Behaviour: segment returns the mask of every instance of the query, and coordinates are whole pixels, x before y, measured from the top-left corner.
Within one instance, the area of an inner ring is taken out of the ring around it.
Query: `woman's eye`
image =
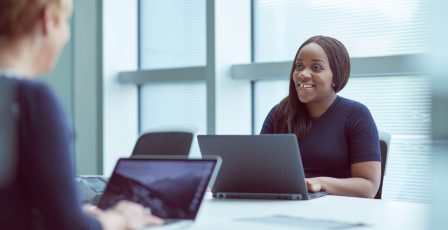
[[[313,68],[314,71],[321,71],[324,69],[319,65],[314,65]]]
[[[301,70],[303,67],[301,64],[296,64],[296,70]]]

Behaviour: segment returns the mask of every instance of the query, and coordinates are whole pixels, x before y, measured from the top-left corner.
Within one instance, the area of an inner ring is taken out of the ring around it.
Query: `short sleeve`
[[[366,106],[358,102],[354,102],[346,122],[346,128],[348,132],[348,141],[350,152],[351,164],[360,162],[371,161],[381,161],[381,160],[378,131],[376,125],[372,116],[370,112]]]

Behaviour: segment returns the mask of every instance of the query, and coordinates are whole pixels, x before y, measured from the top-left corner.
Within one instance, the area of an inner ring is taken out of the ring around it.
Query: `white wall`
[[[102,113],[101,107],[102,103],[101,93],[101,84],[102,80],[100,76],[101,68],[101,59],[99,51],[99,46],[101,33],[100,28],[99,17],[100,1],[84,0],[76,0],[75,5],[73,18],[74,24],[72,40],[74,46],[73,53],[74,79],[73,83],[74,97],[74,119],[76,140],[75,149],[76,153],[77,171],[78,174],[97,174],[102,172],[101,158],[102,156],[102,134],[100,121]]]
[[[432,58],[427,67],[433,71],[432,86],[433,99],[432,120],[433,150],[433,175],[431,179],[432,183],[433,203],[432,216],[432,224],[431,229],[440,230],[448,229],[448,220],[446,216],[448,204],[448,197],[445,195],[448,188],[446,181],[448,177],[448,104],[448,70],[447,66],[448,60],[448,29],[448,2],[443,0],[431,0],[432,32]]]

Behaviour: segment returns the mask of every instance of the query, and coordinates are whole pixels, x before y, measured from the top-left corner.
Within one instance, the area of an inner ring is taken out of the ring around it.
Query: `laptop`
[[[123,158],[119,159],[111,176],[103,194],[98,203],[98,208],[105,209],[112,207],[120,200],[129,200],[150,208],[152,214],[164,219],[165,224],[169,224],[182,221],[188,223],[192,223],[196,217],[208,185],[211,186],[216,176],[221,163],[220,157],[216,157],[204,159],[170,158],[158,158],[147,156],[143,158]]]
[[[75,177],[75,181],[77,185],[81,200],[81,202],[85,203],[89,203],[93,205],[97,205],[99,200],[107,185],[109,178],[105,176],[99,175],[83,175],[76,178]],[[150,155],[153,156],[159,156],[163,158],[172,157],[181,157],[186,158],[189,156],[181,155]],[[146,155],[139,154],[135,154],[130,157],[133,158],[138,158]]]
[[[319,197],[327,194],[326,192],[308,193],[297,139],[294,134],[268,134],[266,135],[198,135],[198,140],[201,153],[203,156],[214,155],[218,155],[222,157],[223,163],[212,190],[213,197],[220,198],[265,199],[296,200],[307,200]]]
[[[84,203],[89,203],[95,205],[97,204],[102,193],[103,193],[108,181],[108,178],[100,175],[82,175],[84,176],[75,178],[76,183],[80,194],[81,200]]]

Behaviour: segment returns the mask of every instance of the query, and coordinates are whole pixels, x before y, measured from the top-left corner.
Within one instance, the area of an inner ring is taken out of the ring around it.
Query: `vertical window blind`
[[[289,80],[265,80],[263,81],[257,81],[254,85],[254,112],[253,116],[254,122],[254,126],[255,133],[260,133],[262,128],[263,123],[269,112],[269,111],[285,97],[289,94]]]
[[[140,0],[139,39],[139,60],[141,69],[161,69],[197,66],[205,66],[206,62],[206,4],[205,0],[172,0],[168,1],[158,0]],[[149,83],[142,86],[140,90],[140,129],[143,133],[145,130],[193,127],[200,133],[206,133],[206,87],[205,82],[187,82],[170,81],[162,83]],[[192,145],[192,153],[197,154],[199,150],[196,142]],[[193,76],[184,75],[186,79]]]
[[[205,82],[179,82],[177,83],[165,83],[147,84],[143,86],[140,91],[140,128],[142,132],[154,130],[192,130],[202,134],[206,134],[206,87]],[[190,153],[199,155],[199,148],[195,141]]]
[[[254,0],[254,20],[254,60],[258,62],[291,61],[300,44],[313,35],[325,35],[335,37],[346,45],[351,57],[377,57],[393,55],[423,53],[428,52],[428,2],[423,0],[396,0],[390,1],[380,0],[376,1],[362,0],[333,1],[327,0],[303,1],[283,0]],[[373,76],[368,73],[362,73],[368,76],[351,78],[346,87],[339,95],[359,101],[367,106],[373,115],[379,130],[392,134],[383,190],[383,199],[422,202],[429,202],[430,165],[431,155],[429,142],[430,138],[431,87],[428,76],[410,76],[406,73],[390,76],[385,73],[381,76]],[[270,109],[288,94],[288,80],[276,80],[274,81],[256,81],[254,89],[254,108],[255,129],[258,133],[266,116]]]
[[[206,62],[206,40],[205,31],[206,27],[205,20],[205,0],[172,0],[168,1],[158,0],[140,0],[140,27],[139,31],[140,35],[140,61],[142,69],[154,69],[193,66],[203,66]]]
[[[255,49],[255,62],[285,61],[292,59],[299,46],[308,38],[315,35],[325,35],[335,37],[346,45],[351,57],[361,57],[382,56],[415,53],[420,53],[428,51],[427,45],[429,40],[428,36],[429,30],[427,13],[429,9],[427,1],[423,0],[346,0],[342,1],[322,0],[305,1],[291,0],[254,0],[255,21],[254,25]]]
[[[423,202],[429,202],[430,194],[430,171],[431,153],[430,149],[431,129],[431,86],[427,76],[383,76],[381,77],[362,77],[350,79],[348,85],[338,94],[340,95],[360,102],[364,104],[368,107],[372,114],[379,130],[391,134],[391,139],[385,177],[383,187],[383,199]]]

